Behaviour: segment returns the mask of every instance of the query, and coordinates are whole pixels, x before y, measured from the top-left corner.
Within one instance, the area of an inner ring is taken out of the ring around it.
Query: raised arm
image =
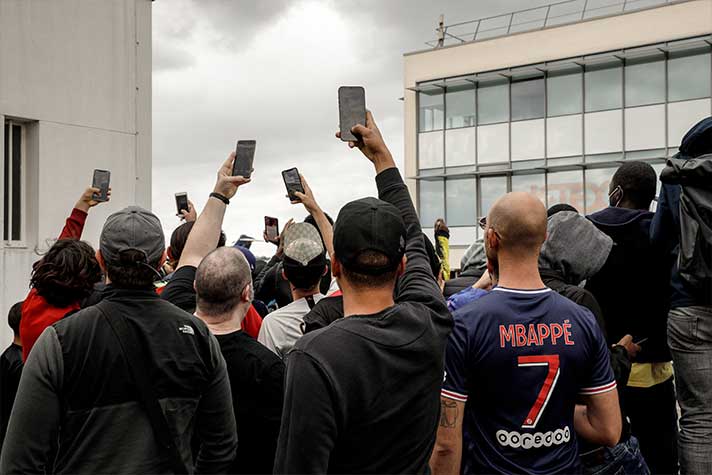
[[[93,194],[101,191],[97,188],[88,187],[83,193],[74,206],[70,215],[67,219],[58,239],[81,239],[82,233],[89,210],[93,207],[101,203],[93,199]],[[109,188],[108,199],[110,199],[111,193],[111,188]]]
[[[231,176],[232,164],[236,155],[233,151],[218,171],[217,178],[213,193],[195,223],[186,242],[177,270],[182,267],[187,266],[197,267],[205,256],[216,248],[218,242],[227,205],[221,198],[213,196],[216,194],[228,200],[235,196],[238,188],[251,180],[240,176]]]
[[[296,192],[295,195],[300,200],[291,202],[294,204],[301,203],[315,220],[323,239],[329,258],[333,261],[334,257],[333,238],[333,227],[327,218],[325,214],[316,201],[312,191],[304,177],[300,175],[302,183],[305,193]]]

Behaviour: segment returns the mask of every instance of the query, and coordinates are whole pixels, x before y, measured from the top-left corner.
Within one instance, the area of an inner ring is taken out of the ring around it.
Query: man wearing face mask
[[[657,176],[652,166],[643,162],[626,162],[615,172],[610,184],[609,207],[588,216],[595,226],[613,240],[614,245],[603,268],[587,282],[586,287],[594,296],[600,305],[607,330],[608,344],[614,344],[626,334],[632,335],[634,342],[639,342],[641,348],[632,367],[627,387],[621,389],[626,413],[630,419],[632,432],[639,440],[641,451],[652,473],[677,473],[677,420],[671,358],[666,338],[667,316],[670,304],[670,263],[664,249],[653,246],[650,241],[650,228],[654,214],[649,210],[656,193]]]

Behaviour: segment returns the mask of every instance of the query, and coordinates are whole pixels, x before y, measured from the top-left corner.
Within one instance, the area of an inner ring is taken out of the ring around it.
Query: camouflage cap
[[[290,259],[297,262],[303,266],[307,266],[311,262],[325,252],[321,237],[317,229],[312,225],[308,223],[294,223],[283,233],[284,245],[284,255]]]

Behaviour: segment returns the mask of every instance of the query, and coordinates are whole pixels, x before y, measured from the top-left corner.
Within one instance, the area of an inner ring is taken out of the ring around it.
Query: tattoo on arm
[[[455,428],[457,423],[458,415],[458,410],[457,403],[443,398],[441,401],[441,405],[440,426],[446,428]]]

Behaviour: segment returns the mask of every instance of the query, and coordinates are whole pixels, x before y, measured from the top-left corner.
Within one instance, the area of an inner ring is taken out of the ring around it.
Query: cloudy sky
[[[402,83],[403,53],[426,48],[425,42],[434,39],[438,16],[443,12],[447,23],[475,19],[548,3],[541,0],[363,0],[352,1],[304,0],[160,0],[153,3],[153,208],[163,221],[168,236],[177,223],[173,193],[185,191],[200,210],[213,186],[217,169],[234,147],[237,139],[257,139],[253,182],[239,190],[228,210],[224,226],[230,243],[242,233],[261,238],[264,215],[277,216],[281,227],[289,218],[304,219],[304,207],[291,205],[286,198],[280,171],[296,166],[307,179],[323,209],[335,218],[340,206],[353,199],[376,194],[372,167],[360,154],[333,137],[338,125],[337,88],[341,85],[364,85],[368,107],[372,110],[389,147],[402,169],[403,157],[403,87]],[[255,243],[252,250],[266,255],[274,250],[264,243]]]

